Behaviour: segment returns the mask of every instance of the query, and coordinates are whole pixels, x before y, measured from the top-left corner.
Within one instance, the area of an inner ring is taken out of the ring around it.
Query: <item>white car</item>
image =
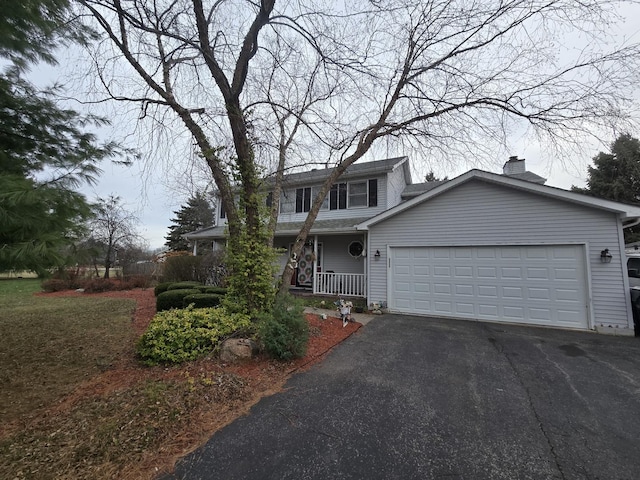
[[[640,250],[635,249],[630,252],[628,251],[626,252],[627,260],[627,267],[629,282],[630,287],[640,287]]]

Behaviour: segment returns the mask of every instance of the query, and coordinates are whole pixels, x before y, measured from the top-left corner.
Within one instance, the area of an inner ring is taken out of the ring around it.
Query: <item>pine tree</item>
[[[0,73],[0,270],[19,269],[30,269],[42,274],[49,268],[63,266],[67,260],[68,247],[81,232],[84,221],[91,211],[84,197],[74,190],[83,182],[93,182],[99,171],[96,164],[99,160],[116,153],[116,145],[98,145],[94,136],[82,130],[87,123],[101,123],[100,119],[84,117],[72,110],[60,108],[53,100],[53,92],[40,92],[22,77],[24,69],[31,63],[39,60],[56,63],[51,52],[58,46],[84,36],[69,17],[67,0],[34,0],[19,2],[5,0],[0,2],[3,14],[0,18],[0,59],[5,59],[6,65]]]
[[[170,219],[174,224],[169,227],[169,234],[165,237],[166,241],[165,245],[172,251],[179,251],[192,250],[192,245],[181,235],[214,225],[215,211],[210,199],[205,193],[199,192],[192,197],[188,199],[187,203],[178,210],[173,212],[177,217]]]
[[[571,187],[573,191],[625,203],[640,203],[640,140],[626,133],[621,135],[611,144],[610,153],[601,152],[593,158],[593,166],[588,166],[587,188]],[[624,229],[626,243],[640,239],[640,229],[636,227]]]
[[[593,160],[594,165],[588,167],[587,187],[583,190],[573,186],[573,190],[616,201],[631,203],[640,203],[640,141],[629,134],[622,134],[612,143],[610,153],[600,152]]]

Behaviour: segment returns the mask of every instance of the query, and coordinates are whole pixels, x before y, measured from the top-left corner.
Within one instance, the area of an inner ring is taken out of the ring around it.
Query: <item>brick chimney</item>
[[[504,164],[503,169],[503,174],[509,176],[507,175],[521,174],[526,172],[525,159],[518,159],[517,156],[511,156],[508,161]]]

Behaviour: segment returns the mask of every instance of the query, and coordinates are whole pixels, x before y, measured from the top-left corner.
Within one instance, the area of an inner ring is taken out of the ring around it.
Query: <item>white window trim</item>
[[[347,209],[355,209],[368,208],[369,198],[369,179],[364,179],[366,180],[362,180],[347,182]],[[358,196],[364,195],[365,199],[364,205],[360,205],[352,206],[351,203],[351,184],[360,184],[365,183],[365,190],[364,194],[358,194]]]

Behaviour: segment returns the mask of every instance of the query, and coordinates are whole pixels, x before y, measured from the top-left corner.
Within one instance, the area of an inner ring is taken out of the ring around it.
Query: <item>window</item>
[[[360,207],[368,207],[368,183],[365,181],[362,182],[357,182],[349,183],[348,188],[349,195],[348,196],[349,204],[349,208]]]
[[[295,197],[291,191],[283,190],[281,195],[280,206],[280,213],[291,213],[295,211],[296,200]]]
[[[225,219],[226,217],[226,212],[224,207],[221,201],[220,206],[220,217],[221,219]]]
[[[320,208],[320,210],[328,210],[329,208],[329,195],[326,195],[324,199],[322,204]],[[314,201],[317,196],[320,189],[320,188],[321,187],[317,186],[316,187],[312,187],[312,198]]]
[[[311,204],[311,190],[310,186],[305,188],[300,188],[296,189],[296,193],[295,208],[296,213],[305,212],[309,212]]]
[[[342,209],[347,209],[347,183],[341,183],[332,185],[329,195],[329,207],[331,210]]]

